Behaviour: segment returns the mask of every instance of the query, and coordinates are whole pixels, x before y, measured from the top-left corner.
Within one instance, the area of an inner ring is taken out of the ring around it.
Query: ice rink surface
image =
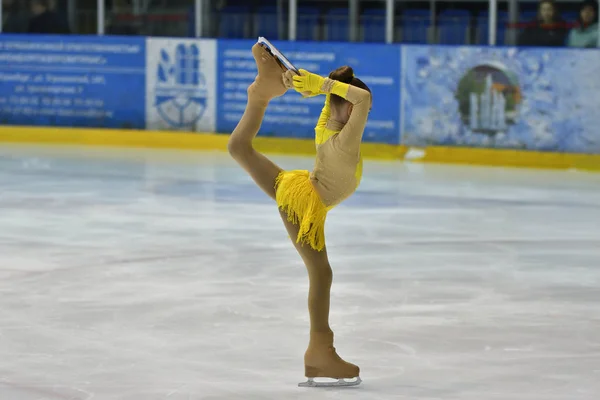
[[[361,190],[329,215],[327,229],[329,253],[334,271],[331,319],[340,356],[361,366],[362,386],[350,389],[306,389],[296,387],[303,378],[303,354],[308,341],[307,276],[290,242],[274,205],[224,153],[209,153],[0,146],[0,400],[258,400],[317,399],[596,400],[600,398],[600,175],[584,173],[367,162]],[[283,168],[312,168],[311,158],[274,157]]]

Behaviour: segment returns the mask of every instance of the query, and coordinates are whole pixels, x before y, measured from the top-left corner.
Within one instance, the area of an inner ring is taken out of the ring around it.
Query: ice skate
[[[360,370],[358,366],[344,361],[337,353],[333,345],[333,333],[311,333],[311,337],[308,349],[305,354],[305,376],[309,379],[305,382],[299,383],[299,387],[335,387],[356,386],[361,383],[361,379],[359,375]],[[333,381],[329,381],[315,380],[317,378],[326,378]]]
[[[252,47],[252,51],[258,70],[258,74],[254,81],[249,87],[248,92],[263,100],[268,100],[283,95],[288,89],[284,86],[283,75],[287,69],[266,49],[261,45],[257,43]]]

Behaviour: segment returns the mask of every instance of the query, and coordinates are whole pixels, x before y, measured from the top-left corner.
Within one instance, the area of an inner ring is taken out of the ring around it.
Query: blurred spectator
[[[31,9],[32,17],[29,23],[28,33],[47,34],[67,34],[71,32],[64,18],[56,12],[54,8],[55,2],[51,0],[31,0]]]
[[[523,46],[531,46],[554,47],[564,46],[568,32],[566,23],[559,14],[554,1],[550,0],[542,0],[539,4],[537,19],[527,26],[521,34],[518,41],[518,45]]]
[[[568,46],[574,47],[587,48],[599,47],[598,22],[598,7],[596,2],[591,0],[585,0],[580,6],[579,22],[578,26],[570,31],[568,38]]]
[[[105,21],[106,33],[110,35],[140,35],[140,23],[138,20],[124,19],[120,19],[119,16],[124,16],[133,15],[132,5],[125,1],[121,0],[113,1],[106,1],[106,19]]]
[[[2,0],[3,22],[2,31],[5,33],[26,33],[27,31],[29,20],[29,16],[26,9],[23,4],[23,1],[17,0]]]

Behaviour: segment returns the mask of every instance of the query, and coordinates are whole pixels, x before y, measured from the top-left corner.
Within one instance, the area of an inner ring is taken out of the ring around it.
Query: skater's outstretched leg
[[[309,288],[308,305],[310,317],[310,342],[304,358],[305,364],[305,375],[309,378],[324,377],[341,379],[342,378],[353,378],[359,376],[359,367],[343,360],[339,357],[333,345],[334,340],[333,333],[329,325],[330,297],[330,291],[332,283],[332,270],[329,263],[326,249],[319,251],[312,249],[309,245],[298,243],[294,239],[298,234],[298,226],[289,221],[285,212],[280,210],[281,216],[289,235],[306,266],[309,277]]]
[[[258,70],[258,75],[248,90],[248,102],[243,116],[231,135],[228,144],[229,153],[248,173],[260,188],[272,198],[275,199],[275,181],[282,169],[253,148],[252,142],[258,132],[263,120],[269,101],[284,94],[287,90],[283,83],[283,70],[279,63],[262,47],[256,43],[252,49]]]

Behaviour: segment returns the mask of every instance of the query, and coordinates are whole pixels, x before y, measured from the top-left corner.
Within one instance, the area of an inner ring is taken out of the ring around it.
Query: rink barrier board
[[[363,153],[367,158],[404,159],[415,161],[525,167],[599,169],[596,155],[600,155],[600,114],[596,112],[598,101],[598,86],[589,83],[586,77],[600,69],[600,50],[461,46],[395,45],[364,43],[281,42],[275,43],[299,66],[323,74],[341,65],[352,65],[373,91],[373,109],[363,136]],[[246,106],[248,85],[256,78],[256,67],[250,50],[253,40],[57,35],[2,35],[0,42],[0,124],[7,126],[37,126],[48,130],[18,140],[52,143],[214,150],[226,150],[226,133],[234,130]],[[302,99],[292,90],[267,109],[256,144],[262,152],[314,155],[313,129],[322,107],[321,99]],[[201,60],[202,64],[180,64],[181,60]],[[47,138],[47,132],[52,132],[57,138]],[[190,100],[182,106],[181,98]]]
[[[153,148],[166,149],[227,151],[228,134],[199,133],[195,134],[163,131],[95,129],[49,127],[14,127],[2,126],[0,130],[0,142],[5,143],[56,145],[77,145],[119,147]],[[600,155],[539,152],[532,151],[430,146],[425,148],[414,148],[401,145],[393,145],[369,143],[363,143],[362,150],[364,158],[387,160],[409,160],[413,162],[459,164],[505,167],[519,167],[553,169],[575,169],[591,171],[600,171]],[[313,156],[315,152],[314,141],[306,139],[276,138],[256,137],[255,144],[257,150],[267,153],[277,154]],[[417,156],[410,155],[417,152]]]

